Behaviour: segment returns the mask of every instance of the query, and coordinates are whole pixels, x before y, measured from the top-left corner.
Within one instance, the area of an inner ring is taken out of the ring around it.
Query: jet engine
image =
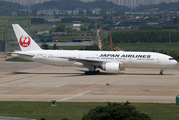
[[[119,73],[120,71],[120,64],[118,63],[105,63],[103,64],[102,65],[102,69],[107,72],[112,73]]]

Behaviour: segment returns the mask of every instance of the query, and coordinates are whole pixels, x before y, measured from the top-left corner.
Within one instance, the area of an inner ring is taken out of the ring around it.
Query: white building
[[[81,21],[73,21],[73,29],[77,29],[75,30],[80,31]]]

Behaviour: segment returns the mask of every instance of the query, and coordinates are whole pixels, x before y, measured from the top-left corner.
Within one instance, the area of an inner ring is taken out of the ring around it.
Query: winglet
[[[42,50],[32,38],[23,30],[19,24],[12,24],[14,31],[18,41],[18,43],[22,51],[26,51],[37,50]]]

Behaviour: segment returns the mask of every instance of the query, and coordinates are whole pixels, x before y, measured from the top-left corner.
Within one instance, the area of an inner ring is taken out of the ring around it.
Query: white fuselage
[[[107,72],[114,73],[118,73],[121,71],[125,70],[125,68],[159,68],[161,69],[169,67],[169,66],[177,64],[177,61],[175,60],[171,57],[170,56],[158,53],[150,52],[135,52],[113,51],[92,51],[62,50],[42,50],[38,45],[23,29],[20,25],[16,24],[12,24],[18,43],[20,47],[21,51],[18,52],[14,52],[13,54],[22,58],[28,59],[34,61],[57,66],[75,66],[88,68],[90,70],[85,72],[86,75],[97,74],[101,73],[98,69],[96,72],[96,68],[99,68]],[[163,71],[161,70],[160,74],[162,74]]]
[[[40,51],[26,51],[21,53],[25,54],[29,54],[34,56],[33,57],[23,56],[24,57],[20,56],[20,57],[28,59],[34,61],[52,65],[59,66],[71,66],[86,67],[90,64],[85,64],[85,62],[80,62],[77,60],[69,60],[68,58],[80,59],[81,61],[86,60],[88,60],[92,62],[94,61],[97,68],[101,66],[103,62],[104,63],[111,62],[120,64],[120,68],[166,68],[171,66],[177,63],[178,62],[171,57],[170,56],[158,53],[150,52],[135,52],[115,51],[88,51],[68,50],[42,50]],[[98,62],[99,60],[99,64]]]

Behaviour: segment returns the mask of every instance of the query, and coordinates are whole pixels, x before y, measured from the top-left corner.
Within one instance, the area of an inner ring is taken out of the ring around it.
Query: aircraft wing
[[[103,63],[105,61],[98,60],[86,59],[78,58],[64,57],[59,57],[62,58],[67,59],[72,61],[83,62],[94,62]]]
[[[93,65],[102,65],[102,64],[110,61],[107,61],[99,59],[100,60],[94,59],[96,60],[90,59],[86,59],[78,58],[72,57],[74,58],[70,57],[58,57],[60,58],[67,59],[71,61],[81,62],[81,63]],[[123,64],[121,62],[118,63]]]

